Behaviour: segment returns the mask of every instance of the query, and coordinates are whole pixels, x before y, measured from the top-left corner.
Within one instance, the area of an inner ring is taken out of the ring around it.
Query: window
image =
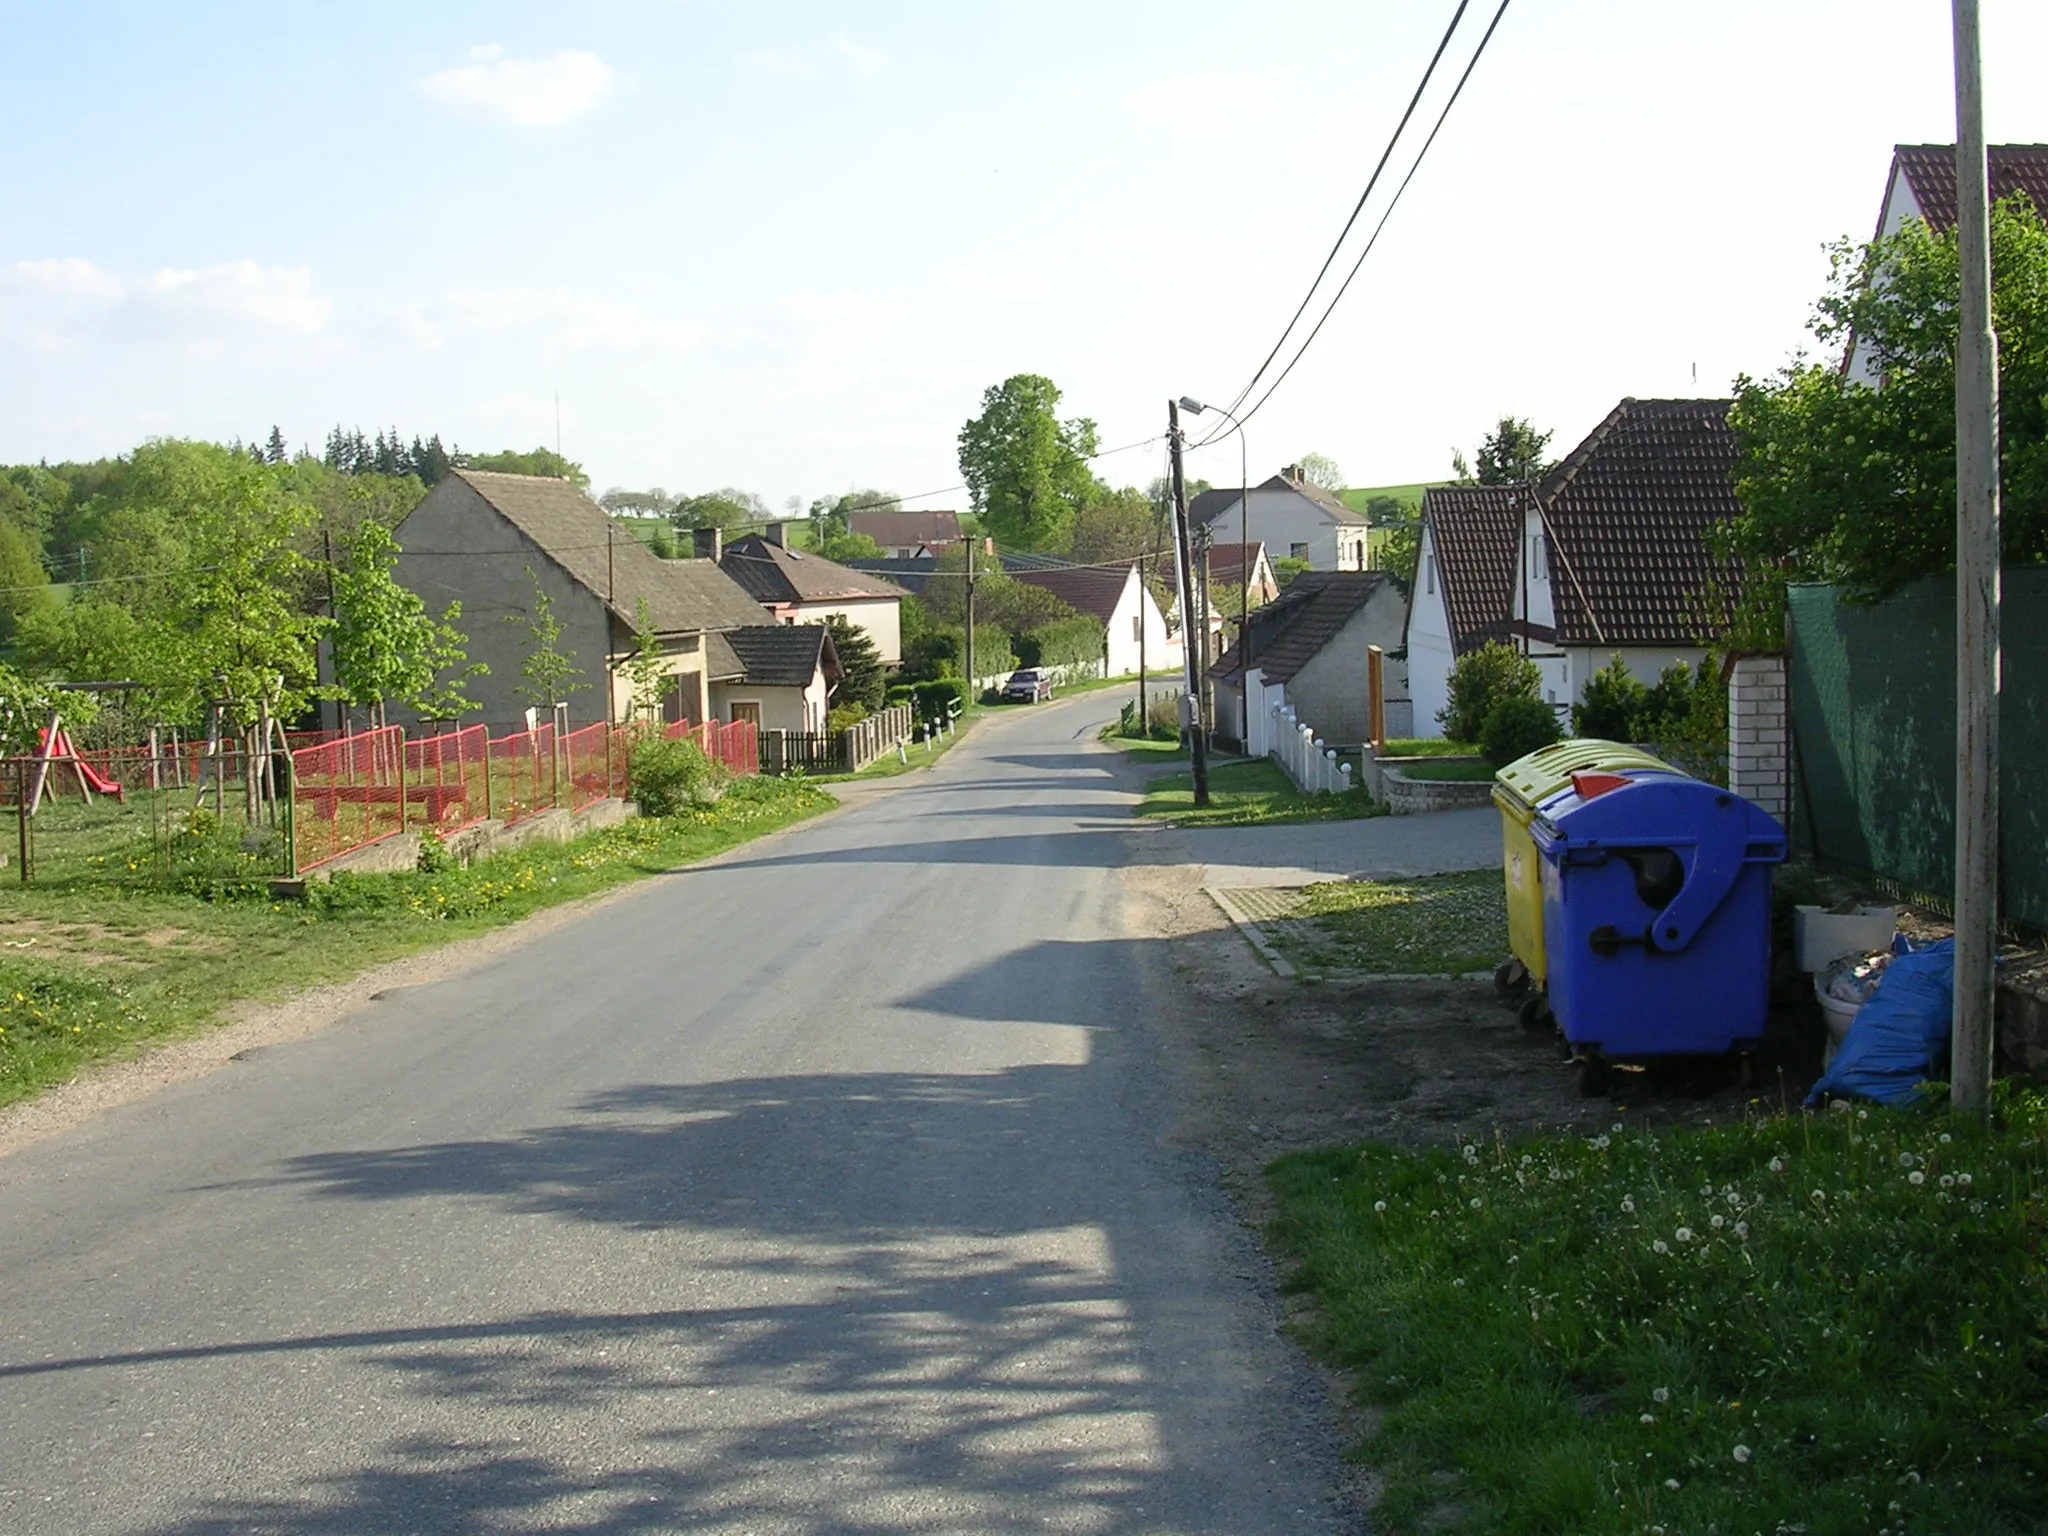
[[[1426,594],[1434,594],[1436,590],[1436,562],[1433,552],[1426,557],[1424,562],[1425,588]]]
[[[1299,560],[1308,558],[1308,544],[1304,542],[1295,542],[1290,544],[1290,558]]]
[[[1548,542],[1546,536],[1540,532],[1532,536],[1530,543],[1530,566],[1532,579],[1536,581],[1547,581],[1549,577]]]
[[[1142,612],[1132,616],[1132,638],[1135,643],[1143,640],[1143,617]]]

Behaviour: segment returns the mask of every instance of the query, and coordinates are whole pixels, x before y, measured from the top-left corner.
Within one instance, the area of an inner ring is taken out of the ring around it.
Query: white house
[[[839,663],[828,630],[821,624],[747,626],[713,637],[712,717],[729,722],[748,721],[760,729],[815,733],[825,730],[830,708],[830,687],[840,676]],[[730,653],[734,666],[719,666],[722,651]]]
[[[884,664],[892,667],[901,661],[900,603],[906,591],[885,578],[787,547],[784,523],[771,524],[766,535],[748,535],[721,549],[714,531],[706,531],[722,570],[766,608],[778,622],[791,624],[822,623],[830,617],[842,617],[867,633]]]
[[[1266,755],[1271,745],[1271,719],[1274,706],[1291,704],[1300,720],[1331,745],[1357,745],[1369,735],[1368,649],[1377,645],[1385,655],[1384,691],[1387,697],[1406,696],[1405,676],[1397,655],[1407,608],[1398,584],[1388,572],[1310,572],[1299,575],[1273,602],[1253,613],[1250,627],[1217,662],[1211,674],[1215,690],[1215,730],[1253,755]],[[1408,723],[1390,708],[1389,735],[1406,735]]]
[[[1182,667],[1184,656],[1178,632],[1169,633],[1166,618],[1134,566],[1034,566],[1009,569],[1014,580],[1048,590],[1078,612],[1104,622],[1107,675],[1124,675],[1139,672],[1141,659],[1145,670],[1154,672]]]
[[[1894,234],[1910,219],[1920,219],[1938,232],[1954,228],[1957,214],[1956,149],[1954,145],[1896,145],[1876,230],[1877,240]],[[2037,209],[2048,213],[2048,145],[1993,145],[1987,151],[1990,196],[1994,202],[2022,191],[2028,194]],[[1879,376],[1867,344],[1852,339],[1843,367],[1850,381],[1875,387]]]
[[[1425,492],[1422,536],[1406,627],[1408,676],[1417,730],[1430,732],[1444,706],[1454,659],[1491,639],[1511,642],[1538,663],[1545,698],[1563,713],[1582,697],[1587,679],[1619,654],[1633,676],[1649,684],[1672,662],[1695,664],[1705,655],[1704,638],[1724,630],[1737,572],[1712,557],[1707,538],[1712,525],[1739,512],[1732,476],[1737,453],[1726,400],[1626,400],[1538,486],[1446,486]]]
[[[1262,542],[1273,560],[1288,558],[1306,560],[1312,569],[1326,571],[1361,571],[1367,568],[1368,520],[1329,492],[1304,479],[1298,466],[1292,466],[1250,489],[1248,499],[1235,488],[1202,491],[1189,503],[1190,524],[1207,527],[1214,542]]]

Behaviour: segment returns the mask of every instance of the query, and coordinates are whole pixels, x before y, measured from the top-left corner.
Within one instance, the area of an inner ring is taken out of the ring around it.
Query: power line
[[[1232,414],[1252,392],[1280,352],[1308,307],[1365,207],[1398,142],[1422,97],[1469,4],[1469,0],[1459,0],[1459,4],[1416,89],[1387,143],[1363,192],[1296,310],[1265,359],[1251,379],[1224,410]]]
[[[1508,7],[1509,0],[1502,0],[1472,56],[1466,65],[1416,158],[1393,195],[1353,266],[1317,321],[1284,368],[1255,403],[1241,414],[1239,424],[1250,420],[1273,395],[1305,354],[1351,285],[1438,135]],[[1213,435],[1196,446],[1202,446],[1213,439]]]

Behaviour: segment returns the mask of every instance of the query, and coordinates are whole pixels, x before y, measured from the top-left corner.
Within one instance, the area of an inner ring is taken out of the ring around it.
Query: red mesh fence
[[[490,814],[487,729],[481,725],[404,744],[405,781],[409,808],[408,824],[449,832],[483,819]]]
[[[491,815],[509,824],[558,804],[559,766],[554,727],[551,723],[538,726],[535,730],[489,740],[487,751]]]
[[[613,794],[613,774],[612,727],[599,723],[568,733],[561,741],[566,781],[565,801],[573,811]]]
[[[751,722],[738,721],[723,725],[711,721],[697,726],[682,720],[668,726],[663,733],[668,740],[692,740],[712,759],[721,763],[737,776],[752,776],[759,773],[757,728]]]
[[[301,871],[404,829],[403,734],[398,727],[388,727],[293,751],[294,851]]]

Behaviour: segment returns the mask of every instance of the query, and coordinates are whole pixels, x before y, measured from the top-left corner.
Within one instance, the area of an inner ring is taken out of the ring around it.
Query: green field
[[[1451,482],[1439,481],[1360,488],[1347,488],[1338,493],[1345,505],[1362,512],[1371,498],[1379,496],[1391,496],[1400,501],[1414,513],[1419,513],[1424,491],[1432,487]]]

